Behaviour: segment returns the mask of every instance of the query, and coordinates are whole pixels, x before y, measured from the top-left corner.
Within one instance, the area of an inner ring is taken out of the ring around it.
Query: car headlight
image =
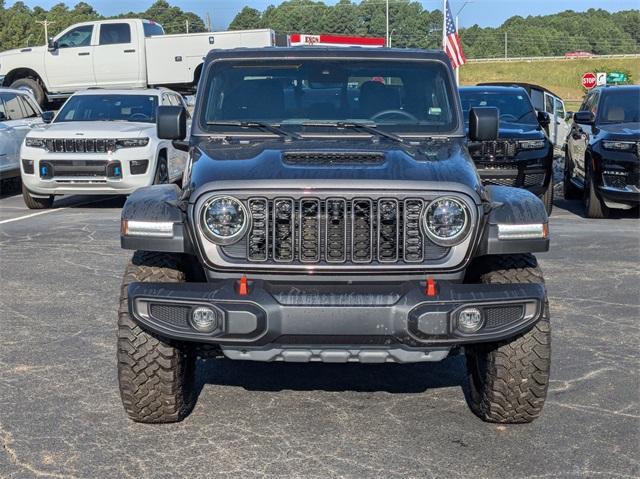
[[[441,246],[452,246],[461,243],[466,237],[470,229],[470,216],[467,206],[460,200],[450,197],[440,197],[430,202],[425,209],[422,219],[423,230],[428,237],[435,243]]]
[[[249,228],[250,217],[246,208],[240,200],[230,196],[216,196],[207,201],[202,208],[201,213],[201,223],[202,229],[209,240],[220,245],[227,245],[235,243],[241,239]]]
[[[119,148],[127,148],[146,147],[149,143],[149,138],[133,138],[131,139],[118,139],[116,142],[116,146]]]
[[[25,146],[35,148],[44,148],[46,147],[45,140],[40,138],[33,138],[27,137],[25,140]]]
[[[541,139],[537,139],[535,140],[524,140],[518,141],[518,148],[524,150],[540,149],[545,147],[545,140]]]
[[[635,148],[635,142],[623,141],[602,141],[602,145],[604,149],[611,150],[625,151],[629,151]]]

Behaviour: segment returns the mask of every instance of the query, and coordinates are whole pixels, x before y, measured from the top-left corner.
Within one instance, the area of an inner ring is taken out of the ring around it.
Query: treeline
[[[600,54],[640,53],[640,10],[633,10],[610,13],[601,9],[591,9],[585,12],[565,11],[557,14],[543,16],[511,17],[498,28],[484,28],[477,25],[460,30],[460,34],[467,56],[472,58],[501,57],[506,54],[511,57],[518,56],[555,56],[577,50]],[[385,2],[381,0],[363,0],[359,3],[343,0],[332,6],[314,0],[289,0],[261,11],[246,6],[232,21],[229,29],[270,28],[280,33],[338,33],[377,36],[385,36]],[[390,0],[390,26],[392,46],[403,47],[433,48],[441,46],[442,24],[442,11],[426,11],[420,3],[407,0]]]
[[[46,20],[50,22],[48,30],[49,36],[53,36],[67,27],[76,23],[108,18],[143,18],[152,20],[162,24],[167,33],[184,33],[188,22],[190,32],[199,32],[206,31],[204,22],[197,14],[185,12],[163,0],[156,1],[147,11],[125,13],[116,17],[103,17],[89,3],[81,2],[71,9],[63,3],[56,4],[49,11],[39,7],[30,8],[20,1],[15,3],[9,8],[5,8],[5,0],[0,0],[0,51],[15,48],[45,44],[44,30],[43,25],[36,22]]]

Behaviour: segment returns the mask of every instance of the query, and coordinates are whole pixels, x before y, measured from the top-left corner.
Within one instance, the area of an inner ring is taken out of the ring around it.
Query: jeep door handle
[[[89,56],[90,54],[90,52],[82,52],[78,53],[78,56]]]

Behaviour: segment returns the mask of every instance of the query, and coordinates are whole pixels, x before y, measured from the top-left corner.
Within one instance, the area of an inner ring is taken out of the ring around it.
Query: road
[[[452,357],[439,364],[397,365],[318,365],[236,363],[220,360],[198,364],[199,399],[193,413],[181,424],[153,426],[129,422],[121,407],[116,378],[116,308],[120,278],[130,253],[119,249],[119,199],[63,198],[53,210],[32,216],[16,194],[0,197],[0,441],[0,478],[195,478],[335,477],[358,478],[452,478],[639,477],[640,411],[639,399],[640,227],[636,216],[625,214],[611,220],[585,220],[579,203],[558,200],[551,219],[552,249],[539,257],[546,276],[551,305],[553,336],[552,382],[542,418],[529,425],[501,426],[483,423],[469,411],[465,401],[465,366],[462,357]]]

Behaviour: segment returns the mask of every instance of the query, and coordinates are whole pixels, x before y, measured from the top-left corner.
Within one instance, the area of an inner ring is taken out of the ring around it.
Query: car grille
[[[45,142],[47,151],[66,153],[72,152],[77,153],[105,153],[116,149],[116,139],[97,139],[75,138],[69,139],[47,139]]]
[[[385,161],[385,154],[382,152],[320,152],[314,151],[310,152],[298,151],[293,152],[286,152],[283,156],[284,163],[291,164],[316,165],[326,165],[330,166],[336,164],[342,165],[349,164],[379,164]]]
[[[48,160],[44,161],[40,161],[39,168],[40,177],[43,179],[71,178],[96,179],[117,179],[122,177],[122,170],[120,161],[94,160]]]
[[[420,217],[426,202],[419,198],[383,198],[379,199],[334,197],[297,199],[288,197],[267,198],[251,197],[246,200],[252,219],[252,225],[244,239],[237,244],[220,248],[227,257],[252,263],[325,264],[369,264],[418,263],[445,258],[451,249],[436,245],[423,234],[420,224]]]
[[[516,154],[516,144],[514,141],[504,140],[498,140],[494,141],[471,142],[468,147],[472,158],[513,158]]]

